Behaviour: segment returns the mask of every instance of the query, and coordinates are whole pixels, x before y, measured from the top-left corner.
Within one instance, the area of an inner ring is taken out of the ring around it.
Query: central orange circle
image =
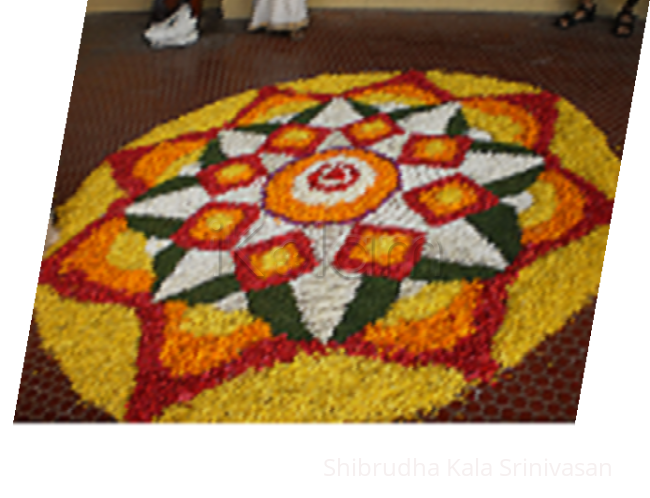
[[[327,150],[289,164],[270,178],[265,190],[265,208],[272,213],[289,220],[304,223],[332,223],[349,221],[358,218],[379,207],[382,203],[399,185],[399,175],[395,166],[389,161],[371,152],[358,149]],[[341,188],[333,188],[331,192],[309,187],[309,180],[324,164],[337,164],[352,168],[359,173],[358,178]]]

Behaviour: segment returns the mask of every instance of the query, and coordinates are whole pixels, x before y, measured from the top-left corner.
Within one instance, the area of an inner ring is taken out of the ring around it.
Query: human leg
[[[568,12],[556,20],[556,26],[562,29],[567,29],[579,23],[593,21],[596,10],[596,4],[594,0],[581,0],[579,5],[574,12]]]
[[[618,37],[628,37],[632,35],[637,15],[633,14],[633,9],[638,2],[638,0],[627,0],[615,20],[613,33]]]

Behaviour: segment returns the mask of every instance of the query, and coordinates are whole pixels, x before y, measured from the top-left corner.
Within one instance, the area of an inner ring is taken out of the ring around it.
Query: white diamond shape
[[[245,203],[257,205],[262,201],[262,189],[266,180],[265,178],[261,177],[255,180],[252,184],[242,187],[229,190],[213,197],[214,202],[218,202]]]
[[[421,290],[428,285],[428,281],[417,280],[411,279],[407,277],[401,281],[400,286],[400,292],[398,298],[401,299],[410,297],[416,295]]]
[[[468,152],[458,170],[460,172],[482,185],[513,176],[544,164],[544,158],[540,156],[523,154],[515,155],[507,153],[490,153]]]
[[[298,307],[301,312],[303,323],[312,335],[324,343],[331,338],[336,327],[343,318],[349,303],[355,298],[356,290],[362,281],[358,276],[330,268],[324,269],[320,266],[312,273],[303,275],[290,283],[294,293]]]
[[[238,249],[269,240],[275,237],[284,235],[296,230],[295,226],[288,223],[279,218],[274,218],[264,213],[261,216],[257,221],[251,225],[246,234],[237,245]]]
[[[405,165],[400,167],[400,171],[403,191],[407,192],[418,187],[443,179],[443,178],[457,174],[457,170],[450,168],[439,168],[423,165]]]
[[[427,240],[422,249],[422,256],[432,259],[471,266],[480,265],[503,270],[509,265],[497,247],[486,239],[466,220],[460,219],[439,227],[430,227],[427,234]]]
[[[279,154],[263,153],[259,155],[259,156],[262,163],[269,173],[272,173],[278,170],[287,164],[295,160],[295,157],[285,154]]]
[[[450,102],[436,107],[432,109],[420,112],[414,113],[398,121],[398,124],[405,130],[411,133],[423,135],[445,135],[447,131],[447,126],[449,122],[455,115],[460,108],[460,104],[454,102]]]
[[[201,186],[195,186],[153,197],[133,204],[126,209],[126,215],[137,215],[159,217],[187,219],[206,204],[211,201],[210,197]]]
[[[233,274],[235,270],[235,265],[231,256],[228,252],[220,251],[205,251],[196,249],[192,249],[179,261],[174,270],[162,284],[154,299],[155,301],[159,301],[171,296],[190,289],[217,277],[226,275]]]
[[[328,136],[319,146],[317,150],[319,152],[323,152],[331,149],[344,148],[352,148],[353,146],[350,141],[346,138],[344,134],[339,131],[335,131]]]
[[[230,312],[248,309],[248,301],[246,293],[240,291],[229,295],[215,303],[214,304],[215,307],[223,311]]]
[[[401,194],[397,194],[383,205],[375,212],[366,217],[363,221],[364,224],[388,227],[399,227],[423,232],[427,232],[431,228],[421,216],[407,205]]]
[[[262,134],[253,133],[234,130],[224,130],[218,135],[222,152],[229,157],[234,157],[251,154],[255,153],[267,140],[267,136]]]
[[[501,202],[509,205],[515,208],[517,214],[521,213],[530,208],[534,202],[534,198],[528,191],[524,191],[519,194],[502,198]]]
[[[161,239],[154,237],[150,237],[147,241],[145,248],[145,250],[151,257],[155,257],[159,253],[171,245],[172,241],[168,239]]]
[[[329,128],[336,128],[343,127],[363,119],[363,118],[346,100],[339,98],[335,98],[310,122],[310,126]]]
[[[370,149],[391,159],[396,160],[401,156],[403,148],[409,138],[409,134],[397,134],[399,135],[394,135],[382,141],[376,143],[370,146]]]

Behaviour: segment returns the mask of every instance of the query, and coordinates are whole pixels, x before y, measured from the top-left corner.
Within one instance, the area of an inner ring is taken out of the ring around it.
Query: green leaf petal
[[[488,279],[499,273],[498,269],[482,266],[468,266],[452,263],[439,261],[426,258],[422,258],[414,267],[410,277],[417,280],[424,280],[429,282],[438,281],[466,280],[481,279]]]
[[[425,105],[423,106],[419,106],[403,109],[398,110],[387,113],[387,114],[393,121],[397,121],[405,118],[413,114],[430,110],[438,106],[434,105]]]
[[[469,129],[468,124],[461,110],[459,109],[452,119],[448,122],[447,127],[447,134],[451,136],[461,135],[466,134]]]
[[[237,131],[242,131],[261,134],[265,135],[269,135],[275,131],[283,125],[275,124],[264,123],[262,124],[256,124],[244,126],[236,128]]]
[[[518,223],[518,218],[516,212],[513,207],[500,204],[484,212],[467,216],[466,220],[472,225],[501,251],[504,257],[510,262],[514,261],[521,249],[521,230]]]
[[[234,275],[221,276],[197,286],[193,288],[166,299],[176,299],[186,301],[188,305],[193,305],[201,303],[213,303],[222,299],[233,293],[237,292],[241,290],[240,284]]]
[[[503,197],[520,193],[534,183],[541,172],[544,171],[544,167],[542,166],[518,174],[511,177],[484,185],[483,187],[500,197]]]
[[[163,283],[175,269],[180,260],[186,255],[186,250],[173,244],[156,255],[153,266],[157,279],[151,291],[154,295]]]
[[[398,296],[400,285],[399,281],[382,277],[373,277],[363,275],[362,281],[357,290],[355,298],[350,302],[342,320],[336,328],[333,335],[333,339],[338,342],[342,342],[348,337],[362,330],[368,324],[380,319],[387,313],[388,309]]]
[[[249,308],[250,312],[266,321],[270,324],[275,335],[286,333],[291,340],[313,340],[313,336],[308,331],[302,322],[302,318],[301,313],[297,306],[294,294],[289,284],[285,283],[277,286],[270,287],[260,290],[249,291],[247,295],[249,303]]]
[[[191,176],[177,176],[152,188],[135,200],[135,203],[161,195],[191,187],[199,184],[199,180],[195,177]]]
[[[326,104],[320,104],[313,107],[307,109],[303,111],[293,118],[290,122],[298,124],[309,124],[326,106]]]
[[[470,151],[482,153],[504,153],[528,155],[536,155],[535,152],[517,144],[497,142],[474,141],[470,147]]]
[[[228,159],[226,155],[223,152],[220,145],[219,138],[211,140],[207,145],[200,159],[203,169],[213,164],[217,164],[224,161]]]
[[[168,238],[179,230],[183,224],[185,220],[156,217],[144,216],[126,215],[127,225],[132,229],[144,233],[147,237]]]
[[[373,106],[366,104],[350,99],[347,100],[355,110],[357,112],[366,118],[372,116],[381,112],[379,109]]]

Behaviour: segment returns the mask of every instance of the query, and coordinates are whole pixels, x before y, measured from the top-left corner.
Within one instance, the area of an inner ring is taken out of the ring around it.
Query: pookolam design
[[[160,127],[106,158],[60,211],[62,239],[44,255],[35,308],[39,333],[80,397],[123,421],[326,422],[388,421],[434,411],[457,399],[470,387],[495,380],[500,371],[516,366],[535,346],[559,329],[597,293],[619,165],[604,136],[583,113],[561,97],[530,85],[462,74],[408,72],[326,76],[262,88],[223,100]]]

